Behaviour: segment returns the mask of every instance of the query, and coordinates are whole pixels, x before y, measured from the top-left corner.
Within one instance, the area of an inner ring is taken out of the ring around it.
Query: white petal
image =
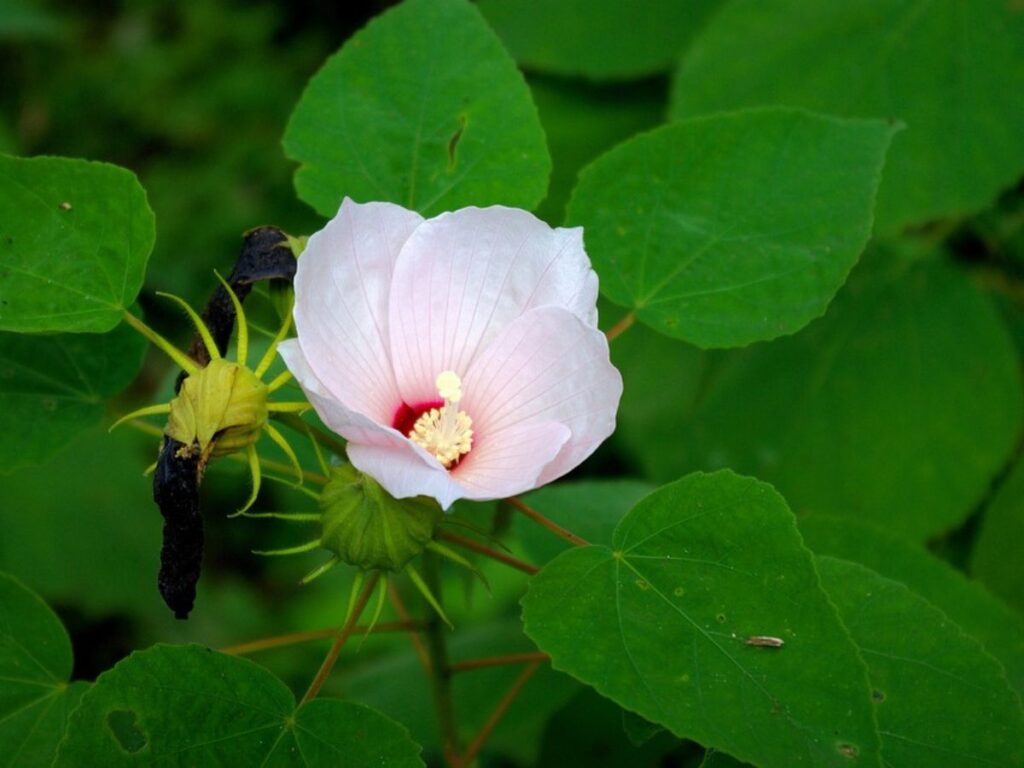
[[[464,490],[438,462],[434,461],[434,466],[429,466],[417,451],[419,447],[394,432],[394,442],[383,445],[350,442],[347,447],[348,456],[353,466],[373,478],[394,498],[405,498],[423,495],[435,498],[443,509],[448,509],[453,502],[465,495]]]
[[[476,356],[513,320],[531,307],[558,306],[579,317],[584,324],[596,328],[597,278],[583,249],[582,229],[554,229],[525,211],[497,206],[488,208],[467,208],[430,219],[417,228],[403,247],[395,267],[390,302],[390,349],[399,388],[406,403],[413,404],[436,399],[435,379],[442,371],[451,370],[464,377]]]
[[[615,429],[615,416],[622,391],[621,375],[610,363],[607,342],[603,334],[566,310],[558,307],[544,307],[530,311],[508,324],[474,362],[463,381],[463,399],[460,405],[473,419],[474,434],[490,440],[498,440],[505,431],[525,425],[555,421],[567,427],[572,435],[538,477],[537,485],[549,482],[573,469],[595,450]]]
[[[362,414],[348,408],[334,397],[311,369],[298,340],[290,339],[279,345],[279,352],[325,424],[348,441],[346,448],[349,459],[354,466],[374,478],[394,497],[403,498],[420,495],[433,496],[445,508],[465,494],[436,459],[392,428],[379,424]]]
[[[295,283],[295,320],[297,333],[309,363],[318,378],[330,393],[348,407],[382,423],[390,424],[396,408],[401,402],[389,355],[388,303],[395,262],[404,243],[422,220],[419,214],[388,203],[357,204],[346,198],[336,216],[321,230],[312,236],[299,260]]]
[[[495,434],[481,434],[476,440],[471,451],[453,471],[452,476],[463,488],[463,497],[478,500],[499,499],[522,493],[537,487],[541,475],[571,437],[569,427],[554,421],[514,425]]]

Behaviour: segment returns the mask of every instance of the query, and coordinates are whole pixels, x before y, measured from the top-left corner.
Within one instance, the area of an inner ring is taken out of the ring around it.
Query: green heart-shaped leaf
[[[901,582],[945,613],[966,632],[981,643],[1006,669],[1008,681],[1024,697],[1024,618],[987,592],[983,587],[930,553],[922,546],[900,538],[879,527],[855,519],[816,515],[800,520],[800,531],[807,544],[816,554],[832,556],[861,564],[888,578]]]
[[[878,199],[876,230],[887,233],[940,216],[961,215],[985,206],[1024,173],[1024,99],[1018,97],[1024,88],[1024,15],[1017,4],[1003,0],[831,0],[809,3],[804,0],[739,0],[727,4],[713,17],[683,58],[674,86],[674,115],[684,117],[752,106],[785,105],[845,116],[888,118],[904,121],[908,129],[895,138]]]
[[[367,707],[338,700],[315,699],[297,708],[292,694],[282,682],[253,662],[196,646],[160,645],[135,653],[99,677],[72,716],[53,768],[77,768],[84,765],[123,766],[298,766],[310,768],[344,765],[350,768],[387,766],[406,767],[422,766],[418,748],[403,727]]]
[[[28,335],[12,333],[0,333],[0,432],[9,437],[0,442],[0,474],[25,465],[39,463],[63,448],[71,439],[100,421],[105,411],[105,400],[117,394],[130,384],[141,368],[146,345],[144,339],[125,324],[104,335],[85,334]]]
[[[0,573],[0,765],[4,768],[42,768],[50,766],[58,744],[64,732],[68,716],[88,687],[87,682],[68,683],[72,668],[72,651],[68,636],[59,619],[39,597],[8,575]]]
[[[775,108],[719,115],[668,125],[622,143],[584,169],[569,205],[568,221],[585,227],[587,247],[600,276],[602,293],[616,303],[635,310],[637,318],[663,333],[705,347],[737,346],[792,333],[822,313],[860,255],[870,233],[875,195],[893,128],[882,121],[842,120]]]
[[[878,766],[878,744],[865,668],[823,590],[786,504],[768,484],[724,472],[691,475],[645,497],[618,525],[611,546],[590,546],[561,553],[533,578],[523,602],[525,631],[552,659],[553,666],[577,677],[616,702],[676,734],[725,751],[764,768],[803,766],[849,766],[849,747],[856,746],[861,766]],[[779,638],[783,647],[758,646],[758,636]]]
[[[1019,700],[1008,686],[1002,667],[943,613],[899,582],[891,581],[857,564],[826,557],[816,558],[822,582],[868,666],[876,704],[884,765],[894,768],[931,768],[948,765],[963,768],[1024,765],[1024,717]]]
[[[361,202],[390,201],[428,215],[469,205],[503,204],[532,209],[545,195],[551,165],[539,119],[523,77],[475,7],[462,0],[410,0],[380,15],[359,32],[313,77],[292,115],[283,141],[287,155],[301,164],[294,181],[300,197],[325,216],[335,215],[345,195]]]
[[[117,325],[140,291],[155,236],[155,222],[143,189],[133,173],[113,165],[57,157],[17,158],[0,155],[0,330],[24,332],[58,331],[105,332]]]

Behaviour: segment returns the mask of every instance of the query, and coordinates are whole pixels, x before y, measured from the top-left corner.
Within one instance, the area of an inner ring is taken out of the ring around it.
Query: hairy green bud
[[[399,571],[413,558],[422,552],[432,540],[435,528],[443,517],[442,509],[433,499],[422,497],[398,500],[393,498],[374,480],[349,465],[332,468],[331,476],[321,495],[322,523],[321,546],[335,554],[342,561],[365,570]]]
[[[245,448],[256,442],[268,419],[267,388],[252,371],[241,365],[218,358],[185,379],[178,394],[170,403],[170,414],[165,434],[193,450],[196,444],[203,461],[213,456],[223,456]]]

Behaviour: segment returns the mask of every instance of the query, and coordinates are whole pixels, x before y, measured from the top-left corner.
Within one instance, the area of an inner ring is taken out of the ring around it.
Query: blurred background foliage
[[[978,216],[952,219],[873,246],[826,316],[795,336],[740,351],[704,352],[636,325],[612,349],[627,384],[617,434],[578,474],[662,483],[693,469],[730,466],[776,484],[799,516],[817,513],[876,521],[979,576],[994,592],[1019,609],[1024,607],[1018,549],[1024,530],[1024,464],[1020,464],[1022,409],[1020,356],[1024,348],[1024,192],[1018,187]],[[178,313],[152,296],[154,289],[176,293],[201,306],[214,285],[212,269],[229,270],[246,230],[265,223],[306,235],[323,221],[296,197],[279,139],[305,84],[330,53],[388,2],[335,3],[125,0],[0,1],[0,151],[21,155],[56,154],[110,161],[137,172],[156,212],[158,237],[141,303],[153,325],[183,345],[191,335]],[[286,559],[257,558],[250,551],[300,543],[304,533],[292,524],[207,517],[207,553],[197,610],[188,622],[174,622],[154,590],[161,524],[142,470],[156,458],[156,438],[128,429],[105,431],[116,414],[170,396],[175,370],[152,353],[141,376],[98,426],[43,465],[0,477],[0,569],[17,575],[54,605],[74,638],[77,678],[90,679],[133,650],[159,641],[197,642],[216,648],[268,635],[338,624],[351,577],[341,568],[303,589],[297,580],[319,562],[317,553]],[[480,4],[525,69],[554,161],[550,192],[537,213],[553,224],[561,223],[578,170],[617,142],[667,120],[671,68],[717,2],[660,30],[655,46],[626,43],[620,57],[566,58],[500,2]],[[497,764],[563,765],[585,756],[587,765],[690,765],[700,755],[661,735],[636,752],[621,730],[619,708],[548,669],[532,683],[491,739],[487,758]],[[382,635],[346,652],[345,671],[333,677],[329,691],[371,704],[406,725],[430,753],[439,748],[430,697],[413,650],[402,635]],[[446,573],[456,660],[525,649],[517,618],[525,576],[482,560],[491,594],[456,573]],[[473,735],[517,670],[505,667],[457,679],[464,737]],[[233,510],[245,497],[249,475],[241,463],[215,463],[203,487],[205,510]],[[491,504],[457,511],[539,562],[553,554]],[[304,686],[327,644],[323,640],[255,656],[294,687]],[[269,485],[258,503],[263,510],[297,510],[314,502],[279,485]],[[601,3],[608,28],[594,28],[590,47],[614,45],[626,3]],[[647,486],[634,481],[619,487],[605,523],[609,528]],[[603,302],[602,325],[611,326],[625,311]],[[256,318],[270,317],[269,302],[257,295],[251,301]]]

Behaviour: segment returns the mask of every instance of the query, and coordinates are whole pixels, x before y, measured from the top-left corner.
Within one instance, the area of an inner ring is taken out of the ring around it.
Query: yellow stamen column
[[[449,468],[471,450],[473,433],[472,428],[472,419],[463,411],[459,410],[458,405],[462,398],[461,380],[455,372],[449,370],[441,373],[434,382],[439,395],[444,402],[443,407],[439,409],[435,408],[423,414],[416,422],[409,436],[411,440],[422,447],[438,459],[444,467]]]

